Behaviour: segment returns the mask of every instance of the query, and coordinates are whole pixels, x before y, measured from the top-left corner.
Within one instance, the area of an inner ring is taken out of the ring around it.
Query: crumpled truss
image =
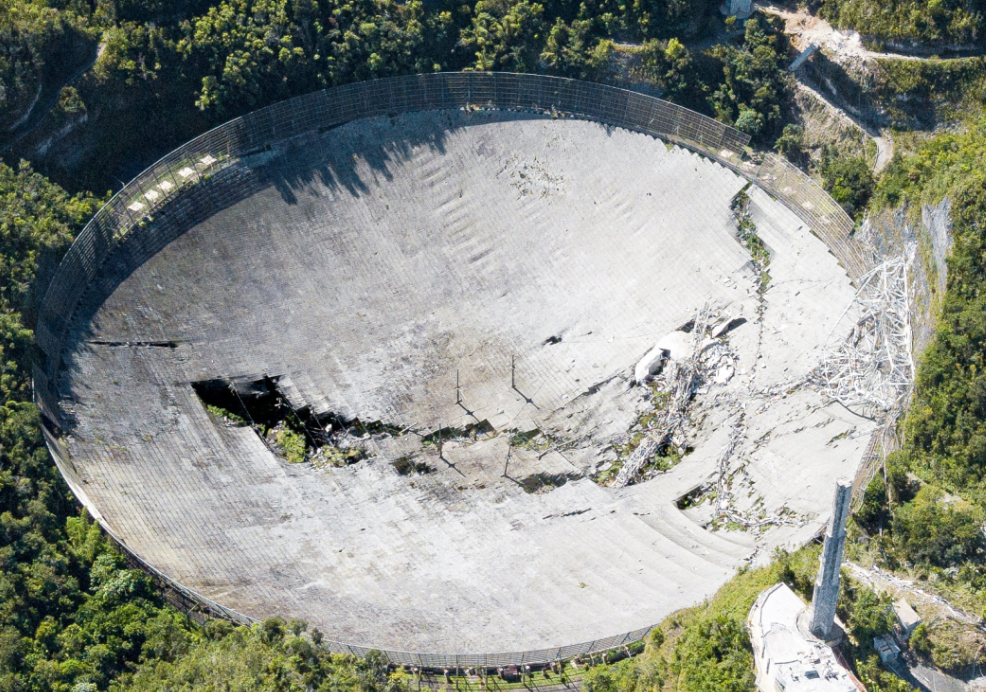
[[[873,406],[886,412],[899,405],[909,394],[915,371],[913,358],[908,275],[914,256],[913,247],[901,255],[876,266],[860,279],[860,287],[852,304],[845,313],[856,310],[859,316],[848,337],[825,357],[811,378],[822,393],[846,406]]]
[[[674,436],[680,432],[685,421],[688,405],[700,380],[701,359],[705,337],[709,327],[711,308],[705,304],[699,311],[694,322],[692,351],[689,357],[679,363],[673,362],[669,365],[675,369],[669,375],[671,396],[664,413],[663,421],[651,431],[633,452],[621,468],[611,487],[622,488],[636,481],[643,469],[663,445],[667,444]]]

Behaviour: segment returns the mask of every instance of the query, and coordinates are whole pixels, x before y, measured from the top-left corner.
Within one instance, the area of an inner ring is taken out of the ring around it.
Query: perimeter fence
[[[658,137],[684,147],[727,166],[779,199],[826,243],[854,280],[867,270],[867,259],[853,237],[853,222],[821,188],[797,168],[772,155],[755,162],[745,155],[750,136],[712,119],[663,100],[609,86],[547,76],[480,72],[472,73],[440,73],[361,82],[297,97],[237,118],[206,133],[163,157],[125,186],[93,217],[65,256],[44,299],[35,333],[41,356],[34,367],[35,398],[43,414],[50,450],[74,490],[82,491],[73,480],[71,460],[57,438],[69,415],[61,407],[57,385],[65,348],[75,327],[84,328],[86,296],[109,275],[124,271],[129,261],[149,256],[236,197],[248,194],[264,180],[251,172],[250,162],[292,138],[315,135],[357,119],[431,110],[491,110],[524,111],[589,120]],[[431,654],[383,651],[393,664],[442,669],[533,664],[602,653],[642,639],[652,628],[646,628],[582,644],[533,651],[480,655]],[[172,581],[134,553],[101,521],[104,529],[138,565],[162,584],[174,604],[187,610],[200,610],[246,624],[252,620]],[[364,656],[371,649],[337,642],[323,642],[332,651]],[[76,492],[85,504],[85,492]]]

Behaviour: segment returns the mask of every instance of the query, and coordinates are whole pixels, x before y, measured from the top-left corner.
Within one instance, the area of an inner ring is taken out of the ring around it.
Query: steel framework
[[[644,468],[653,458],[662,446],[668,444],[681,429],[685,421],[687,409],[701,378],[701,359],[703,344],[708,326],[710,308],[706,305],[701,308],[696,317],[692,331],[692,350],[688,357],[680,362],[673,362],[668,365],[674,370],[669,375],[670,398],[663,412],[661,423],[652,431],[647,433],[641,443],[631,454],[627,461],[621,468],[613,483],[613,487],[622,488],[636,481]]]
[[[913,258],[913,253],[906,253],[877,266],[861,278],[856,296],[848,310],[858,309],[859,316],[848,338],[824,360],[816,374],[821,392],[847,406],[871,405],[887,412],[899,406],[910,391],[914,375],[908,277]]]

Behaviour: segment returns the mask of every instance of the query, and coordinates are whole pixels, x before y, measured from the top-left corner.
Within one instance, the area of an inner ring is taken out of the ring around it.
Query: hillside
[[[869,486],[854,520],[854,561],[893,570],[978,616],[986,609],[984,517],[986,509],[986,180],[981,164],[986,145],[982,59],[883,63],[867,96],[887,117],[876,126],[892,128],[897,154],[876,174],[873,138],[836,106],[820,106],[786,69],[794,54],[780,19],[757,13],[743,28],[722,19],[717,2],[672,0],[627,3],[512,0],[445,1],[342,0],[108,0],[95,3],[55,0],[0,1],[0,137],[6,161],[0,167],[0,554],[0,690],[62,691],[171,689],[404,690],[414,684],[406,671],[390,671],[378,660],[332,656],[317,648],[321,634],[302,623],[270,620],[249,630],[216,620],[202,626],[169,606],[150,577],[132,568],[79,510],[45,450],[30,380],[37,307],[59,258],[110,191],[174,146],[230,118],[293,95],[379,76],[462,69],[541,72],[633,86],[711,115],[752,135],[760,151],[778,151],[811,172],[856,219],[890,219],[920,227],[922,207],[948,201],[953,242],[944,292],[934,295],[937,329],[919,360],[913,402],[898,428],[899,446]],[[816,549],[810,547],[741,573],[706,604],[673,615],[652,635],[642,656],[588,672],[584,684],[588,691],[752,690],[752,657],[742,620],[760,589],[781,578],[806,595],[815,569]],[[877,47],[901,47],[917,53],[980,52],[985,8],[981,3],[823,0],[818,10],[837,26],[857,30]],[[872,691],[910,689],[877,664],[871,638],[889,629],[888,599],[858,584],[845,590],[842,616],[853,636],[852,663]],[[985,662],[974,632],[948,623],[924,629],[913,646],[925,661],[954,672]]]

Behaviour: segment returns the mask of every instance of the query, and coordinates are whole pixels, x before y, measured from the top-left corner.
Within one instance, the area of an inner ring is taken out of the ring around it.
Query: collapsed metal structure
[[[353,84],[296,98],[231,121],[176,150],[138,176],[99,211],[70,250],[54,278],[41,311],[36,334],[42,356],[34,367],[35,398],[42,412],[48,446],[76,495],[88,505],[84,488],[73,482],[72,461],[60,437],[72,426],[71,402],[66,402],[58,388],[59,373],[67,366],[63,358],[72,333],[85,319],[79,309],[110,257],[122,258],[121,267],[131,266],[151,256],[221,206],[231,204],[231,195],[250,193],[250,180],[238,187],[236,162],[265,156],[273,144],[364,118],[418,111],[458,109],[523,110],[594,121],[662,138],[713,159],[775,195],[825,241],[853,279],[869,284],[875,274],[865,272],[866,256],[852,238],[853,222],[825,192],[794,166],[771,155],[758,162],[747,159],[744,149],[750,137],[713,120],[662,100],[611,87],[543,76],[485,73],[420,75]],[[645,636],[647,628],[589,642],[537,651],[471,655],[383,652],[392,663],[437,668],[529,664],[587,655],[620,647]],[[170,591],[175,602],[246,623],[250,619],[183,587],[133,554],[131,559],[156,577]],[[695,350],[677,379],[672,399],[684,405],[692,393],[707,318],[700,315],[695,324]],[[684,406],[670,405],[664,433],[648,439],[642,447],[657,445],[678,427]],[[643,450],[633,466],[628,462],[616,484],[625,486],[653,454]],[[337,642],[325,642],[333,651],[363,655],[370,649]],[[893,272],[873,285],[896,286]]]
[[[669,444],[680,431],[685,421],[688,407],[700,377],[701,357],[710,314],[708,304],[697,313],[692,331],[692,349],[688,357],[680,362],[673,361],[664,366],[673,370],[666,376],[670,383],[670,398],[663,411],[662,422],[646,433],[642,442],[632,453],[620,470],[613,483],[613,487],[622,488],[636,481],[646,465],[650,462],[663,446]]]
[[[859,313],[848,337],[825,359],[815,376],[821,391],[846,406],[871,406],[886,412],[898,408],[909,394],[915,371],[912,349],[911,310],[908,276],[913,260],[913,252],[908,252],[879,264],[860,278],[856,298],[849,310]]]

